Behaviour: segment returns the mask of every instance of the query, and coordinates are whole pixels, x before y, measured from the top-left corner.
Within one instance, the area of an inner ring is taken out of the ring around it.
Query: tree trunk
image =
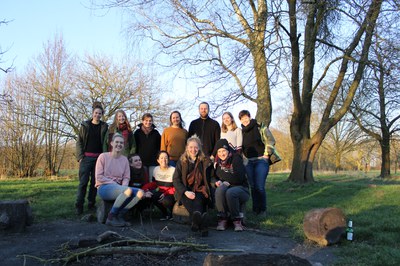
[[[381,166],[381,172],[380,176],[381,178],[390,177],[390,141],[389,137],[385,137],[385,134],[382,139],[382,141],[380,141],[381,151],[381,157],[382,161]]]
[[[290,174],[288,180],[298,183],[307,183],[314,182],[313,173],[313,164],[315,157],[315,155],[320,145],[313,143],[309,140],[302,140],[294,141],[293,144],[294,147],[293,152],[294,152],[293,157],[292,169]]]

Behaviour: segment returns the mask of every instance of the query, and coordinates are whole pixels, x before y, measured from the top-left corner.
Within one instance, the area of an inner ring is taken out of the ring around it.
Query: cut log
[[[303,222],[303,229],[305,234],[307,238],[318,243],[319,245],[324,246],[330,245],[339,242],[341,237],[344,233],[346,228],[346,221],[345,217],[343,213],[340,209],[336,208],[321,208],[319,209],[314,209],[308,212],[305,216]]]
[[[179,204],[179,202],[176,202],[173,207],[173,210],[172,215],[174,219],[174,221],[179,223],[186,224],[190,223],[190,217],[189,213],[186,208],[182,205]]]
[[[254,254],[232,255],[226,255],[208,254],[203,262],[203,266],[220,266],[249,265],[272,266],[284,265],[287,266],[311,266],[311,263],[305,259],[289,254]]]
[[[4,230],[10,232],[22,232],[25,228],[33,223],[33,216],[31,208],[27,200],[15,200],[13,201],[0,201],[0,230]]]
[[[110,211],[114,203],[114,201],[105,201],[101,199],[99,202],[99,204],[97,206],[97,221],[104,224],[106,221],[108,214]]]

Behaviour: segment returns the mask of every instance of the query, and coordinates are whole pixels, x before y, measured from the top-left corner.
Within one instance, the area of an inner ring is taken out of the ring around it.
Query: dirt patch
[[[312,265],[331,265],[336,259],[334,253],[336,246],[321,248],[309,242],[299,243],[290,238],[286,232],[262,231],[250,228],[243,232],[234,232],[232,228],[222,232],[216,231],[214,227],[210,227],[209,237],[202,237],[197,233],[191,232],[189,226],[170,221],[160,221],[156,219],[145,219],[141,222],[136,220],[131,227],[117,228],[94,222],[63,220],[45,223],[37,223],[27,228],[25,232],[10,234],[0,233],[0,260],[2,265],[44,265],[44,261],[40,261],[30,256],[46,259],[65,257],[67,253],[65,248],[67,244],[73,247],[80,239],[95,237],[107,231],[111,230],[123,236],[139,239],[189,242],[208,245],[209,249],[222,249],[237,250],[237,253],[227,253],[211,251],[198,252],[194,251],[184,251],[172,256],[159,256],[142,254],[128,255],[106,255],[82,258],[69,265],[132,265],[133,261],[137,265],[189,265],[194,266],[203,264],[204,259],[209,253],[220,254],[246,254],[250,253],[269,254],[290,254],[307,259]]]

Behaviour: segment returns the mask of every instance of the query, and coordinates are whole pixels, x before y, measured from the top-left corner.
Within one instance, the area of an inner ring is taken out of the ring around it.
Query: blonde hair
[[[123,114],[123,115],[125,118],[125,123],[129,132],[132,132],[132,129],[130,124],[128,120],[128,118],[125,112],[125,111],[121,110],[117,110],[114,116],[114,119],[112,124],[110,125],[109,130],[110,132],[114,133],[118,128],[118,124],[117,117],[119,113]]]
[[[189,161],[190,159],[190,157],[188,153],[187,148],[190,142],[196,142],[198,146],[199,150],[198,149],[197,157],[199,160],[203,160],[205,157],[205,155],[202,150],[202,144],[200,138],[195,134],[188,139],[186,143],[185,152],[181,155],[180,160],[185,163]]]
[[[221,131],[224,133],[226,133],[228,130],[227,126],[224,124],[223,120],[223,116],[225,115],[229,115],[231,119],[232,123],[231,121],[232,127],[232,131],[236,130],[238,128],[233,116],[231,112],[224,112],[222,116]]]

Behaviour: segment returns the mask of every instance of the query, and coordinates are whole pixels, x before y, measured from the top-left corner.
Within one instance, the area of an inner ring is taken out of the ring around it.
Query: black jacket
[[[242,133],[243,137],[242,150],[243,154],[248,158],[255,158],[260,157],[264,155],[265,147],[264,143],[263,143],[259,129],[260,126],[255,119],[251,119],[249,125],[245,126],[242,125]]]
[[[188,136],[190,137],[196,134],[200,139],[202,143],[202,149],[205,155],[208,156],[212,155],[213,150],[216,143],[220,138],[220,133],[221,131],[219,123],[209,117],[205,119],[199,118],[192,121],[189,127],[189,132]]]
[[[134,133],[135,140],[136,144],[136,153],[140,156],[144,166],[157,166],[156,156],[160,149],[161,141],[161,137],[160,133],[156,130],[154,124],[153,128],[147,136],[140,127],[142,127],[142,123],[138,125],[138,129]]]
[[[214,183],[218,181],[225,181],[229,182],[231,186],[242,186],[248,189],[248,183],[246,175],[246,171],[242,157],[238,153],[234,153],[232,157],[228,159],[228,167],[222,167],[220,163],[216,163],[214,174],[212,181]]]

